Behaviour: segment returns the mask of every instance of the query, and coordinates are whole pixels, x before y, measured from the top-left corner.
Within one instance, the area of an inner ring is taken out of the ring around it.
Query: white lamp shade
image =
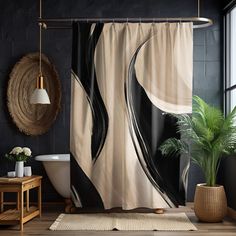
[[[50,104],[50,100],[48,95],[45,89],[40,89],[36,88],[31,96],[30,101],[31,104]]]

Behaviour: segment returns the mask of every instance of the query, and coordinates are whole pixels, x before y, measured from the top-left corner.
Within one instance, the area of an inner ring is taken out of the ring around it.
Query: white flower
[[[17,155],[23,152],[23,149],[20,147],[14,147],[10,153],[11,154]]]
[[[31,152],[32,153],[30,149],[26,147],[23,147],[23,151],[26,156],[31,156]]]

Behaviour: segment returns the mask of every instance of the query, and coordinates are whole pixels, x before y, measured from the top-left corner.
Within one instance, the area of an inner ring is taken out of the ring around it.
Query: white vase
[[[17,177],[23,177],[24,175],[24,162],[22,161],[17,161],[15,165],[16,178]]]

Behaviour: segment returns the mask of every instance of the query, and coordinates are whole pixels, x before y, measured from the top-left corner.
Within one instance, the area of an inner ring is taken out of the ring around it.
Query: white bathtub
[[[47,174],[52,184],[56,190],[62,197],[66,198],[70,198],[70,154],[51,154],[49,155],[39,155],[35,157],[35,160],[40,161],[42,161]]]

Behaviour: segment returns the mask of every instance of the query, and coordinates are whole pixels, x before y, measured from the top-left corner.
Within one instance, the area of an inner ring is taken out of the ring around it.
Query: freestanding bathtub
[[[49,155],[39,155],[35,157],[35,160],[40,161],[42,161],[47,174],[52,184],[58,193],[63,197],[69,199],[70,197],[70,154],[51,154]]]

